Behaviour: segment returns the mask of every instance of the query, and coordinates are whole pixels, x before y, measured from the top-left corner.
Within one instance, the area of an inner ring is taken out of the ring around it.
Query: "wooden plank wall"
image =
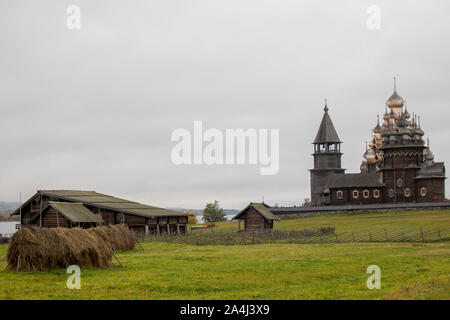
[[[42,217],[42,226],[47,228],[62,227],[67,227],[69,226],[69,222],[65,217],[60,214],[53,208],[49,208],[43,212]]]
[[[255,209],[251,208],[249,208],[245,214],[245,230],[265,229],[265,221],[264,217],[259,214]]]

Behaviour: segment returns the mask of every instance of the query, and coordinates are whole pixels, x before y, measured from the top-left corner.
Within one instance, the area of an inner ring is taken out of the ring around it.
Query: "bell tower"
[[[328,178],[333,175],[345,173],[345,169],[341,168],[341,159],[342,155],[341,150],[341,142],[335,129],[332,121],[329,115],[328,110],[327,101],[325,100],[324,114],[318,131],[315,139],[313,143],[314,147],[314,151],[313,155],[314,159],[314,168],[310,170],[311,196],[311,203],[314,205],[328,205],[330,202],[330,192],[327,186]]]

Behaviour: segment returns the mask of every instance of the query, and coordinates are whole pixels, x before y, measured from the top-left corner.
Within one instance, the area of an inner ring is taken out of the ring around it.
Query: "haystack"
[[[94,228],[88,229],[88,231],[102,238],[105,242],[109,243],[111,247],[114,251],[121,250],[130,250],[134,249],[136,243],[136,239],[134,234],[130,230],[127,226],[123,225],[111,225],[109,226],[102,226]]]
[[[134,236],[126,226],[120,225],[108,227],[100,227],[88,229],[76,228],[41,228],[33,227],[20,229],[12,237],[8,248],[7,257],[8,265],[9,269],[20,270],[45,270],[59,268],[65,268],[70,265],[74,265],[105,268],[109,266],[114,250],[130,249],[134,248]]]

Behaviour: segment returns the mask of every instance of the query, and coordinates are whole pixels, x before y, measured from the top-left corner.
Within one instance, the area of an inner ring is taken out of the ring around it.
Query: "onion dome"
[[[405,110],[403,114],[404,114],[405,119],[409,119],[411,116],[407,109],[406,103],[406,99],[405,101]]]
[[[416,129],[416,131],[419,135],[423,136],[424,134],[424,132],[421,128],[420,119],[420,115],[418,118],[418,129]]]
[[[361,173],[368,173],[369,169],[368,171],[368,166],[366,162],[362,162],[361,167],[360,165],[360,169]]]
[[[376,133],[380,133],[382,131],[382,127],[380,126],[379,117],[377,114],[377,125],[373,128],[373,132]]]
[[[366,141],[365,151],[363,155],[364,158],[366,158],[369,152],[368,146],[368,142]]]
[[[404,114],[402,114],[398,120],[397,122],[397,126],[401,128],[407,127],[407,122]]]
[[[389,108],[393,109],[394,108],[402,108],[404,104],[404,101],[402,97],[398,95],[396,91],[394,91],[393,95],[387,100],[386,104]]]
[[[395,114],[393,110],[391,110],[390,114],[390,118],[395,118]]]
[[[372,163],[376,162],[376,154],[374,150],[373,149],[370,149],[366,152],[365,157],[366,161],[367,159],[367,163]]]
[[[385,120],[389,119],[390,115],[387,110],[387,108],[385,108],[385,112],[383,117]]]
[[[390,98],[386,101],[386,105],[390,108],[392,109],[397,108],[402,108],[404,104],[404,100],[401,96],[397,94],[396,87],[396,82],[394,77],[394,91]]]
[[[426,162],[427,161],[433,161],[434,159],[434,155],[430,148],[430,143],[428,138],[427,141],[427,147],[428,148],[424,149],[424,154]]]
[[[424,151],[425,155],[425,160],[428,161],[433,161],[434,159],[434,155],[432,151],[431,152],[430,148],[426,148]]]

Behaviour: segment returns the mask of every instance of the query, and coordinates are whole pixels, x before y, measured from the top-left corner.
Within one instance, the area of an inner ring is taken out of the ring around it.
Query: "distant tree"
[[[310,199],[309,198],[305,198],[304,201],[304,206],[310,206],[311,204]]]
[[[207,223],[211,222],[224,221],[226,220],[226,216],[224,210],[221,208],[219,208],[219,203],[216,199],[214,202],[207,203],[203,211],[203,216],[202,220]]]
[[[186,211],[186,213],[188,217],[188,224],[198,224],[198,220],[196,216],[192,213],[190,211]]]
[[[274,206],[275,208],[279,208],[280,206],[278,202],[275,202]]]

